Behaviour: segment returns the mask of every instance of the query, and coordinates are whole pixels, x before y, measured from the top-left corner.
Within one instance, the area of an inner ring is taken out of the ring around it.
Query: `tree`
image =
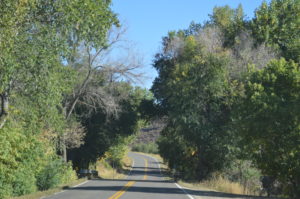
[[[81,168],[87,168],[92,163],[96,162],[98,158],[104,155],[106,151],[120,139],[125,139],[135,133],[139,130],[139,122],[141,118],[141,113],[139,112],[139,108],[142,101],[147,97],[148,93],[141,89],[132,87],[129,83],[121,82],[117,83],[113,95],[115,96],[127,94],[129,96],[120,100],[119,105],[120,109],[117,115],[112,115],[106,112],[104,108],[99,107],[94,111],[90,112],[89,107],[84,105],[79,104],[75,113],[81,116],[81,122],[86,129],[87,133],[84,139],[84,144],[78,148],[72,149],[68,151],[69,157],[75,165]]]
[[[222,172],[226,177],[244,182],[248,175],[255,175],[255,182],[259,173],[270,176],[278,181],[284,193],[294,197],[299,197],[299,114],[299,71],[297,47],[298,43],[298,15],[299,1],[283,0],[274,0],[269,5],[265,3],[256,11],[256,17],[251,21],[245,21],[241,7],[235,10],[227,6],[215,8],[210,20],[203,25],[192,25],[190,30],[182,30],[170,32],[168,36],[163,38],[162,51],[155,56],[154,66],[160,75],[155,80],[152,89],[162,113],[168,117],[168,122],[162,133],[159,142],[160,153],[173,169],[183,172],[182,177],[204,179],[210,176],[215,171]],[[233,173],[223,169],[243,166],[245,162],[246,170],[239,169],[239,175],[244,177],[236,178]],[[280,55],[296,61],[275,60]],[[251,171],[253,165],[262,171],[255,169]]]
[[[82,42],[89,43],[94,47],[100,48],[106,45],[106,35],[108,30],[113,25],[119,25],[114,13],[109,9],[110,1],[86,1],[83,5],[78,1],[73,1],[69,0],[63,1],[54,1],[50,0],[46,1],[32,0],[23,2],[15,1],[5,1],[0,4],[3,6],[3,15],[1,15],[1,25],[6,28],[1,29],[1,36],[0,47],[3,51],[0,58],[0,74],[1,87],[0,91],[1,101],[1,122],[0,127],[4,126],[9,110],[9,99],[13,90],[21,85],[24,87],[19,90],[25,90],[32,86],[33,87],[42,86],[47,84],[48,73],[61,63],[63,58],[72,59],[72,50]]]
[[[64,118],[63,103],[64,96],[71,93],[77,74],[74,69],[66,65],[67,61],[73,59],[73,49],[84,42],[95,48],[100,48],[107,45],[107,32],[113,26],[119,26],[116,15],[111,11],[110,6],[111,1],[97,1],[91,0],[83,1],[65,0],[61,1],[49,0],[31,0],[25,1],[5,0],[0,2],[0,52],[0,133],[2,146],[0,150],[1,157],[0,164],[0,199],[32,192],[41,187],[42,180],[53,174],[55,181],[51,186],[67,182],[75,176],[70,166],[64,163],[56,156],[55,143],[59,132],[63,132],[67,126],[72,127]]]
[[[207,178],[213,172],[219,170],[225,166],[227,162],[227,147],[229,135],[224,128],[229,119],[228,108],[230,106],[228,98],[229,86],[227,69],[228,69],[229,58],[227,52],[222,52],[222,48],[216,48],[216,53],[212,53],[206,48],[205,43],[201,43],[201,39],[196,40],[196,36],[179,37],[183,45],[179,48],[175,49],[171,52],[178,52],[173,56],[168,56],[168,51],[164,52],[158,56],[154,66],[158,69],[159,75],[153,86],[154,93],[157,99],[162,99],[163,103],[167,104],[167,112],[169,119],[169,124],[164,131],[170,134],[173,130],[174,140],[169,140],[176,143],[175,134],[184,139],[183,143],[189,143],[189,152],[195,151],[190,156],[195,164],[194,169],[190,172],[195,172],[193,176],[199,179]],[[169,156],[165,156],[172,165],[172,162],[176,162],[178,168],[184,168],[186,163],[175,161]],[[165,141],[160,144],[160,149],[165,148],[163,144],[168,144]]]
[[[110,9],[110,1],[87,1],[83,4],[79,1],[65,0],[67,1],[46,1],[32,0],[19,5],[17,1],[11,4],[6,3],[13,8],[9,11],[13,11],[7,14],[12,15],[12,19],[3,18],[4,27],[7,24],[9,30],[15,26],[19,26],[16,30],[12,29],[13,33],[9,34],[4,34],[7,38],[3,37],[3,47],[8,53],[3,55],[3,65],[0,80],[3,84],[0,90],[1,108],[0,112],[1,120],[0,127],[4,125],[9,111],[9,99],[12,92],[17,89],[19,94],[29,90],[25,95],[29,93],[35,100],[41,108],[40,110],[41,114],[50,110],[47,105],[52,104],[54,109],[62,101],[61,96],[64,92],[66,96],[70,90],[66,90],[66,85],[70,89],[73,85],[75,76],[64,76],[67,78],[55,79],[59,81],[65,80],[65,83],[59,83],[49,89],[49,82],[54,82],[52,74],[58,75],[64,70],[71,75],[75,75],[70,66],[63,66],[65,62],[74,63],[74,55],[77,49],[80,45],[85,44],[88,53],[101,51],[109,47],[107,41],[107,33],[112,26],[119,26],[116,16]],[[79,92],[66,111],[66,119],[68,120],[78,99],[89,80],[90,74],[92,70],[97,70],[91,68],[95,58],[88,54],[92,60],[87,64],[91,69],[82,84]],[[20,9],[20,16],[14,17],[13,6]],[[55,93],[57,98],[46,98],[54,95]],[[56,92],[59,90],[50,90],[62,88],[61,92]],[[39,98],[33,95],[35,93],[41,97]],[[5,7],[5,11],[10,10]],[[38,101],[38,99],[43,99],[43,101]],[[66,107],[60,107],[60,109],[64,109]],[[61,110],[57,112],[65,112]],[[12,62],[8,63],[9,59]]]
[[[210,21],[207,23],[209,24],[217,26],[223,32],[224,36],[224,46],[227,47],[231,47],[234,45],[235,41],[235,37],[239,35],[241,32],[245,31],[247,27],[247,23],[244,18],[245,18],[244,12],[241,4],[240,4],[237,9],[233,9],[228,6],[214,7],[212,16],[211,14],[210,17]]]
[[[133,52],[128,48],[133,49],[127,41],[123,38],[126,31],[126,29],[122,27],[112,27],[108,32],[108,40],[106,45],[95,49],[90,43],[83,43],[75,49],[72,59],[68,61],[67,66],[73,69],[77,74],[77,80],[73,86],[72,93],[66,94],[63,102],[65,118],[68,122],[77,117],[76,112],[76,108],[85,106],[86,114],[90,114],[100,109],[106,114],[115,116],[121,111],[118,103],[129,96],[125,93],[120,93],[119,95],[115,95],[114,93],[118,86],[117,82],[122,81],[137,82],[142,78],[142,74],[136,71],[143,66],[138,55],[133,55]],[[67,160],[67,148],[64,142],[68,142],[67,138],[63,133],[61,141],[64,159]],[[123,59],[120,55],[119,57],[114,59],[117,50],[121,55],[121,52],[125,54]]]
[[[168,116],[168,124],[162,133],[162,137],[159,145],[163,156],[168,160],[171,167],[174,161],[181,165],[182,169],[186,168],[186,158],[188,158],[197,165],[194,169],[186,169],[185,173],[192,176],[202,179],[206,178],[215,171],[219,171],[229,162],[236,141],[232,131],[230,129],[230,119],[232,104],[235,98],[243,94],[243,85],[242,81],[246,75],[249,67],[254,65],[257,68],[261,68],[272,59],[276,57],[276,53],[264,45],[256,46],[248,32],[240,32],[234,39],[231,48],[224,47],[227,40],[221,28],[208,22],[207,24],[196,31],[187,31],[170,32],[168,37],[163,38],[163,51],[157,54],[154,65],[160,75],[155,80],[152,89],[159,105],[162,110],[160,112]],[[180,157],[172,158],[165,149],[169,149],[170,145],[176,143],[181,146],[190,146],[179,148],[177,152],[186,154],[180,163]],[[191,156],[188,151],[193,151],[194,156]],[[193,32],[193,35],[185,34],[187,32]],[[188,174],[190,170],[194,174]]]
[[[300,72],[299,65],[291,61],[287,61],[281,59],[270,62],[266,68],[252,72],[247,81],[245,87],[245,96],[241,99],[241,104],[237,104],[236,117],[238,131],[243,137],[241,145],[245,146],[244,151],[250,155],[264,174],[274,177],[280,181],[285,188],[286,193],[298,198],[300,193],[299,186],[300,180],[299,171],[300,144],[299,141],[299,120],[300,80],[299,82]]]
[[[254,19],[252,21],[252,26],[253,32],[255,37],[259,43],[264,42],[268,44],[276,47],[280,49],[282,56],[286,58],[287,60],[292,59],[298,63],[300,60],[300,28],[300,0],[272,0],[268,5],[267,2],[263,2],[261,6],[256,10]]]

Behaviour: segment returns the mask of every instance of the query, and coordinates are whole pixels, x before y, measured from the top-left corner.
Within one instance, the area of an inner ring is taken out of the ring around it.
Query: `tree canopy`
[[[61,157],[64,153],[66,160],[74,160],[79,157],[73,156],[67,159],[66,154],[75,148],[83,146],[80,150],[85,151],[84,142],[95,144],[90,151],[83,154],[92,153],[93,161],[101,156],[106,149],[114,144],[117,135],[127,137],[136,131],[138,122],[140,118],[137,110],[140,102],[144,95],[138,94],[138,89],[133,88],[130,84],[116,78],[123,75],[135,79],[140,77],[137,73],[130,71],[130,75],[126,72],[141,65],[138,61],[128,60],[120,60],[114,63],[106,63],[98,57],[105,56],[108,52],[119,39],[122,32],[122,28],[116,15],[110,8],[111,0],[64,0],[60,1],[50,0],[3,0],[0,4],[0,129],[0,198],[7,198],[27,194],[39,190],[44,190],[73,180],[77,177],[71,163],[64,162]],[[99,141],[106,136],[112,139],[102,145],[89,142],[95,131],[99,132],[95,140]],[[106,129],[98,129],[88,122],[94,120],[99,127]],[[74,161],[73,167],[78,166],[78,162]]]
[[[292,0],[274,0],[269,3],[264,2],[256,11],[253,19],[246,19],[241,5],[235,10],[228,6],[220,7],[215,7],[209,21],[202,24],[192,23],[188,29],[169,32],[162,40],[162,49],[155,57],[153,65],[158,70],[158,76],[155,80],[152,89],[157,100],[160,110],[168,119],[159,141],[159,147],[160,153],[168,163],[171,168],[180,172],[182,178],[204,180],[209,178],[219,173],[234,181],[245,182],[247,172],[254,167],[258,169],[264,175],[268,176],[276,182],[279,192],[294,197],[299,197],[299,145],[299,76],[299,53],[297,49],[299,33],[299,10],[300,2]],[[234,168],[238,163],[239,177],[229,168]],[[246,164],[250,165],[249,170],[240,170]]]

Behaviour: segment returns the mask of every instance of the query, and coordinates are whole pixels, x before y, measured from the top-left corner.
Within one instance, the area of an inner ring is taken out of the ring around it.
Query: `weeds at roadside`
[[[14,199],[39,199],[43,197],[49,196],[53,194],[69,188],[78,184],[82,183],[88,179],[86,178],[82,178],[77,180],[76,180],[70,183],[58,186],[59,187],[54,188],[44,191],[40,191],[30,194],[17,197],[11,198]]]

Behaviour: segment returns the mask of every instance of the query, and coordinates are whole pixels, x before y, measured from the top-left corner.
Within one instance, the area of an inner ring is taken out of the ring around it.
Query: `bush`
[[[66,184],[75,180],[78,178],[75,169],[74,171],[71,163],[71,162],[66,163],[68,164],[64,164],[63,168],[62,179],[61,183],[64,184]]]
[[[251,161],[247,160],[239,160],[235,159],[237,160],[232,160],[231,164],[223,171],[222,176],[223,176],[230,181],[239,183],[247,191],[243,191],[247,194],[254,193],[259,193],[261,189],[261,181],[260,179],[262,175],[259,169],[258,169],[253,165]]]
[[[60,175],[59,167],[61,167],[62,162],[58,160],[52,162],[49,162],[47,166],[38,174],[37,179],[37,185],[39,190],[46,190],[53,187],[57,186],[61,182]]]
[[[12,191],[13,196],[19,196],[35,192],[37,188],[36,187],[36,179],[32,170],[33,169],[25,168],[21,168],[16,171],[14,180],[12,184]]]
[[[141,152],[147,153],[158,154],[158,147],[156,143],[149,143],[147,144],[143,143],[139,143],[141,144],[136,144],[132,146],[132,151]]]
[[[57,186],[60,184],[66,183],[76,179],[76,175],[72,168],[70,164],[65,164],[62,160],[58,159],[51,161],[41,170],[37,177],[37,186],[39,190],[46,190]]]
[[[35,176],[37,168],[37,165],[39,165],[38,159],[40,159],[43,154],[38,152],[40,148],[34,136],[25,135],[24,129],[21,128],[15,124],[8,123],[4,128],[0,129],[0,183],[0,198],[8,198],[21,195],[30,193],[36,191],[36,181]]]

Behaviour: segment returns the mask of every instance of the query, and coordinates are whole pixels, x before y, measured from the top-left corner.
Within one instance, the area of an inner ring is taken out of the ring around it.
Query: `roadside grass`
[[[259,195],[256,193],[254,193],[244,187],[240,184],[235,182],[232,182],[226,179],[221,176],[215,176],[217,177],[212,177],[211,179],[199,182],[189,182],[181,180],[180,179],[177,183],[186,188],[192,189],[195,190],[216,191],[221,192],[233,194],[240,194]],[[163,173],[166,179],[175,181],[171,171],[168,167],[166,163],[165,163],[160,155],[156,154],[146,153],[136,152],[134,153],[139,153],[141,154],[150,156],[155,158],[160,162],[160,166]]]
[[[205,181],[199,182],[194,182],[196,183],[183,181],[181,180],[177,183],[184,187],[192,189],[201,190],[211,191],[215,191],[233,194],[246,194],[255,195],[255,193],[253,193],[243,187],[241,184],[229,181],[229,180],[222,178],[224,177],[218,176],[220,177],[212,178],[210,179]]]
[[[108,163],[103,160],[98,161],[96,166],[98,173],[99,177],[105,179],[123,179],[126,177],[132,166],[132,159],[126,155],[122,160],[123,165],[122,169],[118,170],[119,169],[113,169]],[[40,191],[30,194],[12,198],[10,199],[40,199],[40,198],[49,196],[54,194],[82,183],[88,179],[86,178],[80,178],[70,183],[61,185],[55,188],[50,189],[45,191]]]
[[[70,188],[79,184],[82,183],[88,179],[86,178],[80,178],[70,183],[58,186],[59,187],[54,188],[44,191],[40,191],[30,194],[17,197],[11,198],[12,199],[40,199],[40,198],[52,195],[56,193],[64,190],[65,189]]]
[[[238,194],[256,195],[260,195],[256,192],[254,192],[248,189],[241,184],[237,182],[233,182],[221,176],[215,176],[208,180],[207,180],[197,184],[201,185],[199,186],[211,188],[215,190],[227,193]]]
[[[133,160],[127,155],[122,159],[122,167],[121,169],[113,168],[109,163],[105,161],[105,159],[98,160],[96,165],[96,169],[98,172],[98,176],[103,179],[124,179],[127,175],[130,170],[131,170]]]

